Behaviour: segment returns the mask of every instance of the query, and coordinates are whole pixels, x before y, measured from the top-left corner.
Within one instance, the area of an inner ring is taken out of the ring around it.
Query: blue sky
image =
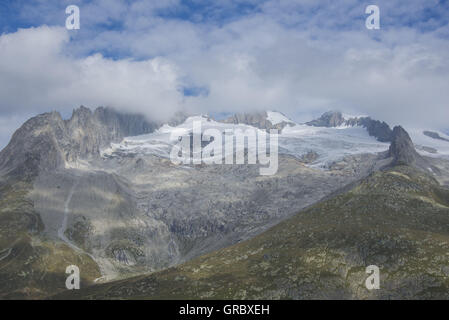
[[[125,111],[140,112],[151,118],[164,119],[176,111],[223,113],[276,109],[298,120],[307,120],[329,109],[336,109],[353,114],[368,114],[393,124],[409,124],[447,129],[449,90],[449,0],[374,1],[340,0],[243,0],[189,1],[171,0],[161,1],[93,0],[88,1],[64,0],[0,1],[0,85],[0,120],[2,141],[8,140],[11,133],[23,120],[37,113],[56,109],[66,115],[81,103],[93,108],[99,105],[109,105]],[[381,30],[365,29],[365,7],[371,4],[379,5],[381,15]],[[81,30],[65,30],[65,7],[74,4],[81,10]]]
[[[152,15],[168,19],[177,19],[200,23],[224,24],[248,15],[269,11],[268,5],[274,6],[278,5],[279,10],[285,9],[301,11],[310,18],[302,21],[307,22],[314,15],[321,13],[339,18],[332,9],[335,5],[340,6],[345,10],[358,7],[364,8],[369,4],[375,4],[389,10],[384,12],[382,17],[390,25],[414,25],[425,30],[432,30],[447,23],[448,0],[428,1],[377,1],[277,1],[206,1],[189,0],[185,1],[159,1],[157,7],[152,11]],[[25,28],[33,26],[38,26],[43,23],[54,25],[63,24],[65,20],[64,16],[54,19],[56,11],[63,12],[66,6],[73,4],[81,7],[86,6],[90,8],[97,4],[99,10],[108,6],[108,2],[70,0],[51,0],[47,1],[29,0],[3,0],[0,4],[0,14],[1,18],[0,25],[2,32],[12,32],[20,28]],[[122,17],[129,13],[131,6],[138,1],[128,1],[116,0],[123,12]],[[109,19],[118,23],[123,22],[116,16],[110,14]],[[350,24],[355,17],[348,16],[342,24]],[[430,19],[435,19],[437,23],[429,23]],[[96,25],[95,21],[89,21],[90,25]],[[105,21],[98,21],[99,26]],[[356,21],[362,19],[362,14]],[[290,15],[292,12],[283,12]],[[409,14],[404,14],[405,10]]]

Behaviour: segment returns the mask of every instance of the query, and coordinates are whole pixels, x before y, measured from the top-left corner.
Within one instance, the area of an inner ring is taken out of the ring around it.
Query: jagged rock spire
[[[393,130],[392,141],[389,150],[389,156],[393,158],[393,164],[396,165],[402,164],[409,165],[414,165],[418,162],[423,161],[422,157],[417,153],[410,137],[406,130],[405,130],[400,126],[395,126]]]

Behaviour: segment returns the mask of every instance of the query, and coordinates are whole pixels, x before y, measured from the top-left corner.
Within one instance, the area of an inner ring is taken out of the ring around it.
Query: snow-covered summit
[[[307,164],[316,167],[326,167],[330,164],[348,155],[382,152],[388,150],[390,141],[379,141],[378,137],[383,134],[387,137],[391,129],[386,123],[368,118],[356,118],[366,120],[353,123],[341,124],[337,126],[323,126],[307,124],[297,124],[280,112],[272,111],[267,111],[265,119],[272,126],[288,123],[279,132],[279,153],[292,155],[299,158],[311,153],[317,156]],[[235,130],[239,129],[243,131],[250,129],[266,131],[266,126],[257,126],[261,124],[265,124],[261,118],[254,116],[236,116],[226,121],[216,121],[205,115],[190,116],[182,123],[176,126],[164,125],[152,133],[138,136],[127,137],[117,144],[113,144],[102,153],[106,156],[112,156],[120,154],[150,154],[162,157],[169,158],[173,146],[178,143],[177,137],[191,135],[194,121],[200,122],[202,131],[212,128],[219,130],[223,135],[226,130]],[[449,137],[441,132],[437,132],[441,137],[448,140],[436,139],[423,134],[424,130],[407,129],[420,154],[435,157],[449,157]],[[338,123],[339,116],[329,115]],[[253,125],[243,122],[254,123]]]
[[[275,111],[267,111],[267,120],[271,122],[272,125],[276,125],[282,123],[282,122],[294,124],[294,122],[285,116],[283,113]]]
[[[331,127],[317,127],[295,123],[279,112],[267,111],[267,121],[274,125],[282,123],[289,123],[279,132],[279,154],[288,154],[300,158],[312,150],[318,157],[309,165],[322,167],[347,155],[363,153],[374,153],[387,150],[390,144],[380,142],[370,136],[364,128],[358,127],[337,128]],[[106,156],[113,156],[121,153],[130,154],[150,154],[168,158],[173,147],[178,141],[175,137],[191,135],[194,121],[200,122],[202,131],[212,128],[217,129],[223,133],[227,130],[235,130],[239,129],[243,131],[250,129],[266,132],[264,130],[252,125],[241,123],[218,122],[206,116],[193,116],[188,118],[181,124],[177,126],[164,125],[154,132],[149,134],[125,138],[119,144],[112,144],[110,148],[102,152]]]

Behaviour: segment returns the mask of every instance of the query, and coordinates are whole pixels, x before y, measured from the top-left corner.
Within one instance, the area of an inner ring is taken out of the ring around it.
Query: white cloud
[[[79,59],[63,53],[65,44],[69,41],[68,33],[64,28],[44,27],[24,29],[12,34],[8,34],[0,36],[0,95],[2,99],[0,107],[3,114],[16,113],[44,112],[55,109],[62,111],[82,105],[94,107],[101,105],[106,105],[134,112],[141,112],[154,119],[163,119],[179,108],[182,96],[178,89],[181,83],[175,66],[161,57],[142,61],[106,59],[98,54]]]
[[[217,23],[209,21],[201,12],[196,18],[200,23],[158,16],[154,13],[158,8],[145,1],[134,2],[131,6],[122,0],[109,7],[108,1],[98,1],[81,9],[82,25],[80,33],[69,33],[63,28],[45,27],[24,30],[0,36],[0,110],[3,115],[36,113],[53,109],[68,110],[82,103],[88,106],[109,105],[128,111],[141,111],[153,118],[165,117],[181,107],[194,112],[236,112],[273,109],[307,120],[329,109],[337,109],[350,114],[367,114],[390,123],[438,128],[449,127],[449,53],[448,28],[437,21],[421,19],[422,12],[432,3],[419,0],[402,4],[381,0],[381,31],[365,30],[364,5],[354,0],[319,2],[306,0],[262,2],[256,11]],[[195,97],[183,97],[181,88],[186,85],[206,88],[209,94]],[[125,29],[115,30],[94,29],[95,22],[106,23],[119,19]],[[125,54],[138,60],[122,59],[110,60],[91,52],[110,52]],[[160,2],[162,7],[175,5],[181,11],[179,1]],[[242,1],[235,1],[224,6],[230,10]],[[220,9],[220,2],[210,10],[214,16]],[[421,31],[430,26],[437,26],[434,31]],[[410,21],[419,21],[417,28]]]

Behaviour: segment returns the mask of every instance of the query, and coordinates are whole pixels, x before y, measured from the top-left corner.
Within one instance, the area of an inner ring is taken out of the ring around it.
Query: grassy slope
[[[310,207],[255,238],[198,258],[182,265],[149,275],[94,286],[75,292],[65,292],[56,298],[139,299],[256,299],[261,298],[276,299],[349,298],[366,299],[449,298],[449,191],[440,187],[432,178],[409,167],[401,166],[386,171],[373,174],[351,190]],[[379,266],[381,274],[381,289],[369,291],[365,287],[365,267],[372,264]]]
[[[39,216],[34,212],[32,202],[27,199],[27,194],[31,187],[31,182],[13,180],[2,183],[0,187],[0,299],[32,299],[41,298],[65,289],[65,280],[68,275],[64,273],[68,265],[75,264],[80,268],[82,285],[91,284],[94,279],[101,275],[96,264],[89,256],[77,253],[65,244],[57,243],[42,236],[43,226]]]

